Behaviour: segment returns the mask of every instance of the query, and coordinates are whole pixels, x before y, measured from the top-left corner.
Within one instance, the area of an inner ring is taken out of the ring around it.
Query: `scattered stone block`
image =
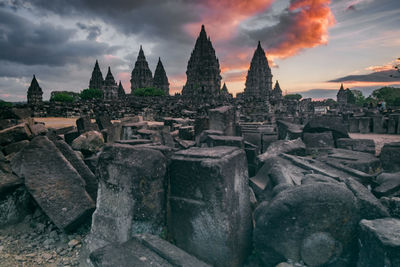
[[[318,117],[320,118],[315,118],[311,120],[304,126],[303,130],[303,134],[306,133],[319,133],[329,131],[331,131],[334,139],[335,141],[340,138],[349,138],[348,132],[346,127],[344,123],[342,122],[341,118],[333,117]]]
[[[223,146],[233,146],[244,149],[244,144],[243,137],[235,136],[228,136],[212,135],[208,135],[207,138],[206,142],[208,146],[208,147]]]
[[[76,125],[79,133],[81,134],[85,132],[92,131],[100,131],[99,126],[98,128],[97,124],[92,123],[90,117],[88,116],[83,116],[76,120]]]
[[[278,129],[278,140],[293,140],[298,138],[302,136],[304,125],[301,125],[288,122],[280,120],[279,120],[277,121],[276,121]]]
[[[302,140],[300,138],[293,140],[279,140],[271,144],[268,148],[266,152],[258,156],[258,161],[263,162],[268,158],[277,156],[282,153],[285,153],[297,155],[305,155],[306,153],[305,151],[306,147]]]
[[[72,145],[73,141],[78,137],[80,136],[79,132],[77,130],[73,130],[71,131],[70,131],[64,134],[64,139],[67,144]]]
[[[386,129],[383,127],[384,123],[384,117],[382,116],[375,116],[372,118],[373,124],[373,132],[377,134],[384,134],[386,133]]]
[[[359,118],[349,118],[349,132],[352,133],[358,133],[360,132],[359,125],[359,120],[360,122]]]
[[[361,220],[360,225],[359,245],[360,247],[359,257],[357,265],[359,267],[375,267],[398,266],[400,265],[400,220],[392,218],[383,218],[385,219],[367,220]]]
[[[118,242],[126,242],[132,237],[132,233],[147,233],[160,234],[163,226],[165,225],[165,205],[164,201],[165,197],[164,182],[166,171],[166,160],[162,153],[158,151],[146,148],[117,144],[105,146],[103,151],[100,155],[97,168],[99,181],[99,193],[97,201],[97,208],[93,216],[91,231],[88,241],[88,246],[91,251],[111,243]]]
[[[29,127],[33,136],[46,135],[48,132],[48,130],[43,123],[35,123],[37,124],[33,124],[29,125]]]
[[[80,151],[85,155],[91,155],[96,153],[100,151],[104,145],[104,139],[101,133],[96,131],[88,131],[90,132],[85,132],[75,139],[72,143],[72,148],[75,150]]]
[[[367,117],[361,117],[363,118],[359,118],[359,127],[360,133],[366,134],[364,133],[370,133],[371,131],[371,127],[370,127],[371,125],[370,124],[371,118]]]
[[[235,108],[232,106],[224,106],[219,108],[211,109],[209,111],[209,117],[210,129],[212,130],[216,130],[221,131],[225,134],[223,135],[234,136],[235,134]]]
[[[20,141],[29,139],[31,137],[31,133],[29,128],[27,124],[23,123],[0,131],[0,145],[4,146],[13,143]]]
[[[397,193],[400,189],[400,172],[396,172],[398,173],[383,173],[378,176],[377,175],[376,182],[380,185],[373,189],[373,191],[376,195],[380,197],[383,196],[389,196],[393,194],[393,193]]]
[[[353,257],[353,250],[356,243],[356,237],[358,218],[358,208],[354,194],[343,185],[330,183],[316,183],[298,186],[287,189],[278,194],[270,203],[264,202],[257,207],[254,214],[256,225],[253,236],[255,248],[261,258],[263,266],[274,266],[289,259],[296,262],[302,261],[308,266],[321,266],[328,263],[337,263],[341,266],[354,266]]]
[[[340,148],[345,149],[362,152],[369,153],[375,155],[376,151],[375,143],[374,140],[370,139],[357,139],[345,138],[341,138],[337,140],[337,147]]]
[[[28,146],[25,147],[12,159],[11,164],[13,171],[20,177],[24,177],[26,187],[41,208],[55,224],[58,228],[69,231],[80,225],[84,220],[89,219],[95,207],[93,201],[85,190],[85,183],[78,173],[57,148],[46,136],[38,136],[33,139]]]
[[[400,172],[400,142],[395,142],[391,143],[385,143],[381,151],[380,158],[382,165],[382,166],[385,171],[392,172]]]
[[[107,115],[104,114],[96,116],[96,122],[98,126],[99,130],[108,129],[112,127],[112,123],[110,117]]]
[[[147,139],[134,139],[130,140],[119,140],[114,143],[116,143],[120,144],[133,145],[148,144],[152,143],[152,141]]]
[[[303,137],[303,141],[305,144],[307,148],[333,148],[334,146],[334,141],[333,137],[332,132],[328,131],[330,132],[312,133],[304,133]]]
[[[179,266],[184,267],[188,266],[204,267],[211,266],[201,261],[177,247],[162,239],[153,235],[144,234],[134,236],[133,239],[121,244],[112,244],[99,249],[91,253],[89,257],[92,264],[96,267],[139,266],[147,267],[157,266],[174,267]]]
[[[234,147],[219,146],[211,148],[194,148],[177,152],[172,158],[170,169],[170,189],[171,193],[170,198],[171,213],[168,227],[178,247],[183,249],[206,262],[215,266],[241,266],[249,251],[251,234],[251,212],[249,198],[248,176],[245,155],[244,151]]]
[[[193,140],[195,139],[195,135],[194,128],[193,126],[185,126],[180,128],[179,129],[179,138],[183,140]]]

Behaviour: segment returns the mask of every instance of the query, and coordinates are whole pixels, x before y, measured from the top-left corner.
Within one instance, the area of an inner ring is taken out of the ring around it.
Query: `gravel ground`
[[[351,138],[356,139],[370,139],[374,140],[376,148],[376,155],[379,155],[384,144],[387,143],[396,142],[400,142],[400,135],[377,134],[366,134],[353,133],[349,134]]]
[[[32,215],[28,215],[23,222],[0,229],[0,267],[35,267],[44,266],[48,267],[87,266],[86,260],[88,254],[83,247],[83,240],[88,232],[89,226],[83,226],[74,233],[68,235],[58,230],[54,224],[49,221],[47,217],[38,210]]]

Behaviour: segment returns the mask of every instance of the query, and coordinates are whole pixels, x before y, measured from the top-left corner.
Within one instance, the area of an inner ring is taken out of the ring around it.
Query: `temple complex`
[[[101,88],[103,85],[104,79],[103,81],[103,76],[101,71],[97,59],[95,65],[95,66],[92,72],[92,75],[89,84],[89,89],[101,89]]]
[[[32,79],[30,87],[28,88],[27,99],[29,105],[36,105],[42,103],[42,97],[43,93],[42,90],[37,81],[35,75],[33,75],[33,79]]]
[[[143,88],[153,87],[153,79],[151,70],[150,70],[143,51],[142,46],[140,46],[139,54],[138,55],[136,63],[135,61],[135,66],[131,74],[131,93],[133,93],[136,89]]]
[[[247,76],[245,86],[244,94],[246,97],[250,97],[269,98],[272,92],[272,74],[264,51],[261,45],[258,41],[258,46],[254,53],[249,70]]]
[[[182,95],[189,96],[193,96],[214,97],[220,95],[221,83],[220,66],[210,39],[206,33],[204,25],[202,25],[200,33],[196,41],[194,49],[191,54],[186,71],[187,79],[186,83],[182,91]]]
[[[158,62],[154,75],[154,87],[162,90],[165,94],[165,95],[169,95],[169,82],[167,76],[160,58],[159,58]]]

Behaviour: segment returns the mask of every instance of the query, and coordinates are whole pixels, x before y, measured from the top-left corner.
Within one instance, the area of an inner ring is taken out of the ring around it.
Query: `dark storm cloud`
[[[0,10],[0,60],[4,60],[29,65],[38,65],[61,66],[67,64],[80,62],[83,57],[90,57],[100,55],[115,50],[117,47],[111,47],[107,44],[84,40],[80,41],[72,40],[76,32],[74,29],[67,29],[60,26],[55,26],[45,23],[38,24],[6,10]]]
[[[90,40],[95,40],[101,33],[101,27],[96,25],[89,25],[79,22],[75,24],[77,25],[77,27],[82,30],[86,31],[88,34],[87,39]]]

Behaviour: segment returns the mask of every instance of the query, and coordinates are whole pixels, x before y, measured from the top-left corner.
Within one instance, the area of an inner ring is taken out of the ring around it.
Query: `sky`
[[[387,85],[400,87],[400,74],[392,67],[400,62],[400,0],[185,0],[139,0],[133,1],[113,0],[0,0],[0,99],[11,101],[26,101],[26,92],[34,73],[44,93],[44,100],[48,99],[51,91],[80,91],[88,87],[90,76],[97,58],[104,77],[109,65],[116,80],[121,80],[126,92],[130,93],[130,76],[141,44],[153,74],[159,57],[162,61],[170,82],[170,93],[180,92],[186,80],[186,66],[203,23],[214,47],[221,67],[222,82],[226,82],[229,91],[235,94],[244,90],[245,80],[252,56],[259,40],[266,52],[272,71],[274,81],[278,80],[284,93],[300,93],[306,97],[319,98],[334,97],[342,82],[345,87],[359,89],[367,95],[374,89]]]

